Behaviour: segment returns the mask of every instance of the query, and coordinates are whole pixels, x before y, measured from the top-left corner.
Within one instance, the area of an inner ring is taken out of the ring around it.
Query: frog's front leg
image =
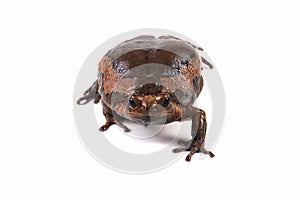
[[[79,105],[83,105],[88,103],[93,100],[94,100],[95,105],[96,104],[101,100],[101,95],[99,94],[98,87],[99,87],[98,85],[98,81],[96,81],[98,80],[94,81],[92,85],[83,93],[83,97],[82,97],[77,100],[77,104]]]
[[[194,112],[191,113],[195,114],[192,116],[192,137],[193,137],[192,141],[190,145],[187,149],[187,151],[191,151],[190,152],[186,158],[186,161],[190,161],[193,155],[197,152],[201,152],[205,154],[207,154],[211,157],[214,157],[214,154],[210,151],[206,150],[204,146],[205,144],[205,139],[207,127],[206,115],[204,111],[200,109],[194,107],[192,108]]]
[[[192,140],[187,148],[178,148],[173,150],[173,152],[188,151],[190,151],[186,158],[186,161],[190,161],[193,155],[198,152],[202,152],[202,153],[207,154],[211,157],[214,157],[214,154],[210,151],[209,151],[204,148],[206,132],[207,128],[206,115],[204,111],[200,109],[193,107],[192,108],[183,118],[183,120],[192,118]]]
[[[103,132],[107,130],[108,130],[108,129],[111,125],[116,124],[120,127],[126,132],[128,132],[131,130],[123,124],[119,122],[114,118],[112,110],[104,103],[102,101],[103,109],[103,115],[104,115],[106,119],[106,123],[102,126],[99,129],[99,131]]]

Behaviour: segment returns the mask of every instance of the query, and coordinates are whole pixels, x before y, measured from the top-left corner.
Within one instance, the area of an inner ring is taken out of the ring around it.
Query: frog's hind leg
[[[83,97],[82,97],[77,100],[77,104],[82,105],[86,104],[93,100],[95,104],[99,103],[99,102],[101,98],[101,96],[98,91],[98,81],[96,81],[98,80],[94,81],[92,85],[83,93]]]
[[[103,132],[107,130],[108,130],[108,129],[111,125],[116,124],[120,127],[126,132],[128,132],[131,130],[123,124],[117,121],[116,120],[113,115],[113,113],[111,109],[112,108],[109,108],[106,104],[102,102],[103,108],[103,115],[104,115],[106,119],[106,123],[102,126],[99,129],[99,131]]]

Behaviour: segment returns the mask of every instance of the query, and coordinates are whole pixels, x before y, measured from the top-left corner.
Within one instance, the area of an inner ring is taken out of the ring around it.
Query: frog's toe
[[[104,131],[108,130],[111,125],[115,124],[115,122],[106,122],[106,124],[105,124],[99,128],[100,133],[101,132],[105,132]]]

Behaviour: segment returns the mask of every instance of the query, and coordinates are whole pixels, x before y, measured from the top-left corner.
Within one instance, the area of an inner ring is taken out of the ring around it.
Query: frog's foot
[[[192,156],[196,153],[201,153],[199,152],[206,154],[208,154],[212,159],[215,155],[212,152],[205,149],[203,145],[199,145],[199,142],[198,144],[196,140],[190,147],[186,149],[186,151],[190,151],[191,152],[187,155],[185,160],[188,162],[191,161]]]
[[[99,103],[100,99],[101,101],[101,96],[98,92],[98,84],[97,80],[95,81],[94,81],[92,85],[83,93],[83,97],[82,97],[77,100],[77,104],[79,105],[83,105],[88,103],[93,100],[95,104]]]
[[[200,145],[201,144],[197,141],[193,141],[193,143],[191,140],[186,142],[187,141],[179,140],[178,143],[183,146],[186,146],[184,147],[179,147],[172,150],[173,153],[177,153],[185,151],[189,151],[190,152],[187,156],[185,160],[188,162],[191,161],[192,156],[196,153],[200,153],[208,154],[211,158],[215,156],[212,152],[205,149],[203,145],[204,144]]]
[[[107,121],[104,125],[99,128],[99,131],[103,132],[107,130],[108,130],[111,125],[115,124],[122,128],[125,132],[130,132],[130,129],[128,127],[121,123],[116,121]]]
[[[99,128],[99,131],[103,132],[107,130],[108,130],[111,125],[116,124],[114,121],[107,121],[104,125]]]
[[[99,131],[103,132],[107,130],[108,130],[108,129],[111,125],[115,124],[122,128],[125,132],[129,132],[131,130],[123,124],[124,123],[119,122],[116,120],[110,107],[109,107],[103,102],[102,101],[103,109],[103,115],[104,115],[106,119],[106,123],[102,126],[99,129]]]
[[[180,148],[176,148],[172,150],[173,153],[177,153],[185,151],[190,151],[190,152],[187,156],[185,160],[188,162],[191,161],[192,156],[196,153],[201,153],[199,152],[206,154],[208,154],[212,159],[215,155],[210,151],[207,151],[203,146],[202,148],[194,147],[192,149],[188,148],[178,147]]]

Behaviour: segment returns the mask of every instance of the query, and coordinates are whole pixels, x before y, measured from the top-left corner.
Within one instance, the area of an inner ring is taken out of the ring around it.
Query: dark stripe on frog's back
[[[186,42],[179,39],[168,36],[162,36],[158,38],[151,36],[144,35],[124,42],[118,45],[114,48],[109,51],[106,55],[111,61],[113,64],[113,68],[119,73],[123,74],[129,69],[131,69],[137,66],[149,63],[157,63],[169,66],[174,67],[180,68],[181,66],[176,63],[178,60],[182,62],[188,62],[194,58],[196,54],[195,48]]]
[[[132,51],[139,50],[159,49],[164,50],[175,53],[175,54],[180,56],[183,57],[190,56],[190,55],[195,53],[195,47],[189,43],[185,41],[172,37],[164,37],[162,36],[158,38],[156,38],[152,36],[139,36],[139,37],[131,39],[121,43],[109,51],[107,52],[106,56],[111,58],[114,60],[127,53]]]
[[[156,49],[150,49],[146,50],[135,50],[122,55],[116,59],[111,59],[113,64],[113,69],[122,74],[126,73],[126,71],[145,64],[152,63],[156,63],[172,67],[176,65],[176,59],[179,59],[177,55],[171,52],[168,52],[164,50]]]

